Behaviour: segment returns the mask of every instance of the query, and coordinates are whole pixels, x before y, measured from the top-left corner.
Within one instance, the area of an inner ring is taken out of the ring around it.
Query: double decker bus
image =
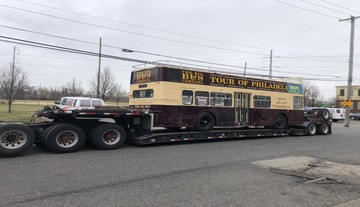
[[[156,64],[149,67],[133,67],[135,68],[131,75],[129,104],[132,109],[139,111],[145,111],[153,115],[153,127],[162,127],[174,129],[184,127],[190,128],[200,131],[209,131],[215,126],[227,127],[236,126],[250,126],[282,129],[304,122],[303,97],[303,92],[301,82],[294,83],[257,78],[252,78],[239,75],[235,75],[222,71],[206,70],[201,68],[185,67],[181,67],[171,64]]]

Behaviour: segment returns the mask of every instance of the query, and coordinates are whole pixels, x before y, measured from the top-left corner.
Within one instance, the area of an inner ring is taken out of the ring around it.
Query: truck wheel
[[[215,123],[215,119],[212,114],[211,114],[207,112],[203,112],[201,113],[200,113],[196,120],[195,125],[195,129],[198,131],[209,131],[214,128]]]
[[[316,134],[317,130],[316,124],[314,123],[309,123],[309,124],[306,129],[307,133],[307,135],[311,136]]]
[[[278,129],[285,129],[287,126],[287,120],[285,116],[281,114],[278,114],[275,119],[275,128]]]
[[[328,121],[331,117],[330,113],[328,109],[322,109],[321,112],[321,116],[324,120]]]
[[[61,153],[65,153],[78,151],[84,144],[86,138],[85,134],[82,129],[76,126],[69,124],[57,124],[52,127],[49,130],[45,135],[45,139],[44,142],[48,149],[54,152]]]
[[[91,136],[91,141],[94,146],[99,149],[107,150],[116,149],[120,147],[126,140],[126,131],[120,126],[116,124],[112,124],[110,123],[108,124],[103,124],[95,128]]]
[[[327,123],[323,123],[319,125],[318,126],[318,134],[325,135],[329,133],[330,128],[328,124]]]
[[[35,142],[36,137],[34,131],[30,128],[27,126],[19,124],[8,124],[4,125],[0,125],[0,155],[7,156],[16,156],[21,154],[28,150]]]

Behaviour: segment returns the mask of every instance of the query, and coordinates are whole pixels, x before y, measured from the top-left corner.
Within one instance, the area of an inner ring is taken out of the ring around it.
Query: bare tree
[[[21,70],[21,68],[17,67],[13,67],[13,65],[9,63],[9,66],[7,66],[3,67],[0,76],[0,91],[7,101],[8,103],[8,112],[11,113],[11,110],[12,104],[16,95],[19,91],[25,90],[29,85],[28,81],[28,77],[25,71]]]
[[[71,96],[82,96],[84,94],[84,90],[81,86],[81,82],[77,81],[74,76],[73,79],[69,82],[67,83],[65,87],[67,91],[67,94]]]
[[[119,106],[119,102],[124,102],[129,100],[127,100],[128,96],[128,93],[119,85],[118,85],[114,94],[113,95],[115,100],[117,104],[117,106]]]
[[[110,67],[106,66],[100,73],[100,78],[99,89],[100,91],[99,98],[101,98],[105,100],[114,95],[117,90],[118,86],[119,87],[115,80],[115,77],[111,71]],[[90,89],[90,93],[92,94],[96,94],[97,92],[97,74],[96,74],[89,83]]]
[[[313,107],[318,105],[318,103],[321,99],[321,93],[320,88],[312,83],[313,82],[308,81],[304,81],[303,84],[304,98],[304,102],[306,106],[308,106]]]

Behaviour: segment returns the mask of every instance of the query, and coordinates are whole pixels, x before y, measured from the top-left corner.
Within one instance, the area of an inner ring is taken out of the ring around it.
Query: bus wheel
[[[30,128],[27,126],[20,124],[8,124],[4,125],[0,125],[0,155],[7,156],[16,156],[28,150],[35,142],[36,137],[34,131]]]
[[[309,125],[308,125],[306,130],[307,134],[307,135],[311,136],[316,134],[317,130],[316,124],[314,123],[309,123]]]
[[[203,112],[198,115],[198,116],[195,123],[195,129],[198,131],[209,131],[214,128],[215,123],[215,119],[212,114],[211,114],[207,112]]]
[[[126,131],[120,126],[116,124],[112,124],[108,123],[110,124],[103,124],[98,126],[93,132],[91,136],[91,141],[96,148],[106,150],[116,149],[120,147],[126,140]]]
[[[329,125],[327,123],[323,123],[319,125],[318,126],[318,134],[325,135],[329,133],[330,129]]]
[[[287,120],[285,116],[281,114],[278,114],[275,119],[275,128],[278,129],[285,129],[287,126]]]
[[[44,143],[48,149],[54,152],[63,153],[74,152],[79,150],[84,144],[86,137],[84,131],[80,128],[76,126],[69,124],[58,124],[56,125],[55,125],[46,133]]]

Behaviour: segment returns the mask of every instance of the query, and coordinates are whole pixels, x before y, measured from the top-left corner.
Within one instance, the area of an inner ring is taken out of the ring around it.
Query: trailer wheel
[[[311,136],[316,134],[317,130],[317,127],[315,123],[309,123],[309,124],[306,129],[307,133],[307,135]]]
[[[319,125],[318,126],[318,134],[325,135],[329,133],[330,129],[329,125],[327,123],[323,123]]]
[[[69,124],[57,124],[52,127],[49,130],[45,135],[45,139],[44,142],[48,149],[54,152],[63,153],[74,152],[79,150],[84,144],[86,137],[84,131],[80,128],[76,126]]]
[[[278,114],[275,119],[275,128],[278,129],[285,129],[287,126],[287,121],[286,117],[282,114]]]
[[[207,112],[203,112],[198,115],[198,116],[195,123],[195,129],[198,131],[209,131],[214,128],[215,123],[215,119],[212,114],[211,114]]]
[[[99,149],[108,150],[116,149],[120,147],[126,140],[126,131],[120,126],[116,124],[112,124],[111,123],[107,124],[103,124],[97,127],[94,130],[91,136],[91,140],[94,146]]]
[[[331,117],[330,113],[328,109],[322,109],[321,112],[321,116],[324,120],[328,121]]]
[[[28,150],[35,142],[36,137],[34,131],[30,128],[27,126],[20,124],[8,124],[4,125],[0,125],[0,155],[7,156],[16,156],[21,154]]]

